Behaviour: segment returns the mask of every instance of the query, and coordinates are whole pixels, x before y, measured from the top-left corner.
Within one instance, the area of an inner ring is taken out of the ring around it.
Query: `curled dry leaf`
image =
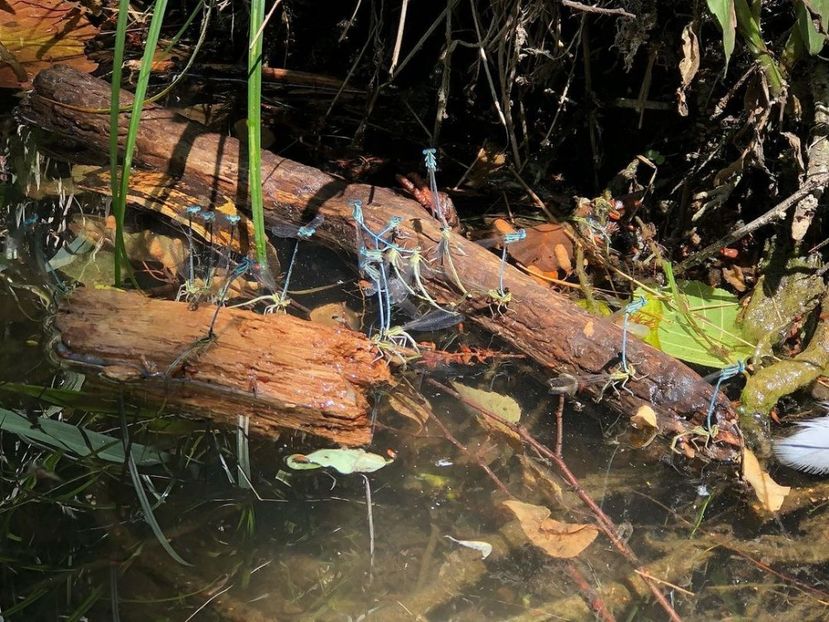
[[[547,555],[557,558],[570,558],[578,556],[585,548],[591,544],[598,534],[598,528],[588,524],[568,524],[549,518],[550,512],[547,508],[514,500],[507,500],[502,503],[515,514],[524,532],[532,543],[542,549]]]
[[[98,29],[90,23],[86,16],[86,11],[79,3],[62,0],[6,0],[0,4],[0,74],[0,88],[24,88],[30,86],[31,79],[41,70],[58,63],[68,64],[83,72],[92,72],[98,64],[86,58],[84,51],[85,43],[97,35]]]
[[[751,485],[762,507],[766,510],[772,512],[778,511],[781,507],[785,498],[790,491],[790,487],[779,485],[763,470],[754,454],[748,449],[744,448],[742,459],[742,478]]]
[[[678,111],[681,116],[688,116],[688,109],[685,94],[686,89],[689,87],[699,68],[700,64],[700,56],[699,43],[691,22],[685,26],[682,33],[682,47],[683,57],[680,61],[678,66],[681,79],[681,83],[676,93]]]

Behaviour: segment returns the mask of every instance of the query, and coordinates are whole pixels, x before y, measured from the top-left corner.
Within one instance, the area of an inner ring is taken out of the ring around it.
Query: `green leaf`
[[[753,354],[754,346],[746,342],[736,321],[740,307],[738,299],[732,293],[695,281],[678,281],[674,300],[663,301],[639,288],[633,296],[644,296],[648,302],[644,308],[632,316],[633,322],[648,325],[651,329],[645,341],[677,359],[717,369],[742,360]]]
[[[393,462],[375,454],[369,453],[361,449],[321,449],[307,455],[295,454],[288,457],[286,464],[291,468],[297,470],[306,470],[324,467],[331,467],[343,474],[368,473],[376,471]]]
[[[796,3],[797,23],[797,28],[805,48],[810,56],[818,55],[822,50],[826,40],[826,36],[818,31],[812,19],[812,15],[803,2]]]
[[[734,4],[734,0],[707,0],[708,7],[717,20],[722,30],[722,43],[727,67],[735,46],[737,21]]]
[[[93,455],[102,460],[123,464],[126,459],[123,444],[120,439],[88,430],[65,422],[39,417],[34,423],[12,411],[0,408],[0,430],[13,433],[30,442],[69,452],[80,457]],[[132,454],[137,465],[144,467],[157,465],[167,461],[169,455],[154,448],[138,444],[132,444]]]
[[[803,3],[810,13],[817,17],[819,21],[819,31],[823,33],[829,33],[829,0],[803,0]]]

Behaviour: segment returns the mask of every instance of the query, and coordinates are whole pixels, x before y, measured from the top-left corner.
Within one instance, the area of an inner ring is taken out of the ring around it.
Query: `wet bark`
[[[371,442],[369,391],[390,382],[388,367],[377,356],[371,343],[364,335],[345,328],[328,327],[282,314],[264,315],[242,310],[220,309],[211,341],[205,338],[216,307],[205,306],[192,310],[184,303],[150,299],[139,294],[117,290],[81,289],[76,290],[63,299],[53,322],[58,335],[51,347],[61,363],[97,373],[101,379],[118,382],[121,387],[148,403],[181,409],[221,425],[236,426],[240,415],[248,415],[251,432],[276,437],[284,428],[309,433],[343,445],[356,446]]]
[[[504,279],[512,300],[502,314],[489,302],[487,293],[498,286],[498,256],[454,233],[449,244],[456,269],[469,296],[464,299],[438,259],[422,272],[427,288],[442,303],[459,302],[472,321],[524,353],[551,372],[597,373],[618,357],[623,331],[611,322],[588,314],[562,295],[543,286],[512,266],[507,266]],[[323,213],[326,219],[315,238],[329,246],[354,253],[355,232],[350,199],[361,199],[367,225],[379,231],[393,215],[401,217],[401,243],[411,248],[419,246],[427,257],[436,258],[441,234],[438,222],[415,201],[400,196],[391,189],[344,182],[311,167],[263,151],[262,170],[267,223],[303,224],[312,214]],[[139,165],[159,170],[175,178],[193,176],[209,182],[218,191],[234,198],[242,209],[247,205],[247,177],[245,148],[236,139],[220,136],[154,105],[143,113],[135,159]],[[688,431],[703,420],[713,389],[689,367],[632,337],[627,352],[638,373],[625,385],[628,390],[606,391],[603,399],[615,409],[630,416],[645,405],[654,408],[660,432],[670,436]],[[63,141],[73,139],[106,155],[108,147],[108,116],[82,110],[109,107],[109,84],[63,66],[42,71],[34,81],[34,90],[19,107],[19,120],[45,129]],[[723,395],[716,398],[720,432],[715,443],[710,443],[703,452],[716,459],[735,459],[739,439],[735,412]],[[122,90],[121,105],[131,102],[131,96]],[[121,130],[124,134],[128,115],[122,115]],[[64,157],[72,157],[64,144],[61,152]]]

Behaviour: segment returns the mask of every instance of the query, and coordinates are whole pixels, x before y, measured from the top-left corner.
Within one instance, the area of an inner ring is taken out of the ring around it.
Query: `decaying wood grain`
[[[250,431],[271,435],[284,428],[303,431],[346,445],[361,445],[370,442],[369,403],[365,393],[390,381],[389,369],[378,357],[367,337],[348,329],[324,326],[282,314],[262,315],[243,310],[221,309],[215,327],[215,339],[202,348],[192,346],[205,336],[215,308],[207,305],[191,311],[185,303],[154,300],[129,291],[84,289],[74,291],[63,300],[54,321],[60,340],[55,352],[67,364],[98,371],[102,377],[120,381],[129,390],[221,424],[236,425],[238,415],[250,415]]]
[[[503,279],[513,297],[506,314],[495,313],[487,303],[487,292],[497,286],[499,257],[454,233],[451,239],[451,253],[462,282],[472,296],[461,305],[473,321],[554,372],[596,373],[617,357],[623,337],[620,327],[588,314],[565,297],[541,285],[509,265]],[[367,225],[379,231],[392,216],[402,217],[402,243],[410,247],[419,246],[432,258],[441,235],[438,223],[417,204],[388,189],[358,184],[348,185],[318,170],[263,151],[262,173],[267,221],[300,224],[316,213],[323,213],[326,219],[314,238],[334,248],[354,252],[355,244],[350,199],[361,199]],[[136,163],[175,176],[205,179],[244,206],[247,175],[243,147],[237,140],[215,134],[153,105],[144,112],[135,155]],[[630,392],[607,392],[605,402],[630,416],[645,404],[654,408],[660,432],[669,435],[686,432],[702,421],[713,389],[686,365],[632,337],[627,351],[639,374],[626,385]],[[46,129],[62,141],[75,139],[106,153],[108,146],[108,117],[80,110],[109,106],[109,84],[63,66],[41,72],[34,82],[34,90],[19,107],[18,119]],[[717,459],[733,459],[740,437],[733,408],[720,394],[717,401],[720,433],[716,443],[709,444],[704,452]],[[457,302],[460,294],[440,265],[435,264],[423,274],[431,293],[442,302]],[[131,102],[131,95],[122,91],[121,104]],[[127,115],[122,116],[121,133],[126,133]]]

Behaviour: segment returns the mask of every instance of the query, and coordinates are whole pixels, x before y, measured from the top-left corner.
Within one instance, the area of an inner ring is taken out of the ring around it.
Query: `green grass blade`
[[[111,84],[110,119],[110,181],[113,200],[113,206],[116,222],[116,241],[123,236],[123,228],[117,224],[123,222],[123,214],[118,212],[120,204],[118,193],[118,135],[120,104],[120,92],[125,46],[125,39],[129,13],[129,0],[119,0]],[[115,261],[115,275],[116,283],[120,283],[120,255],[119,248],[116,242]]]
[[[251,0],[248,65],[247,111],[248,145],[249,193],[253,220],[257,262],[265,275],[270,274],[267,258],[267,239],[265,230],[261,170],[261,98],[262,34],[258,34],[264,20],[265,0]]]
[[[126,198],[129,186],[129,178],[141,115],[151,73],[151,66],[158,40],[168,0],[156,0],[154,7],[153,14],[148,31],[139,71],[131,114],[124,149],[124,157],[117,202],[113,202],[116,220],[116,285],[120,285],[120,271],[118,254],[122,253],[122,258],[126,259],[126,252],[123,235],[124,217],[126,206]]]

